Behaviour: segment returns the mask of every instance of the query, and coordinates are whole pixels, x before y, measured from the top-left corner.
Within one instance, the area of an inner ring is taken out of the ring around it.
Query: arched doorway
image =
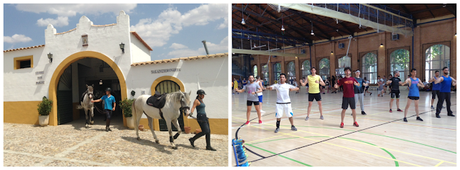
[[[58,107],[59,101],[57,96],[58,94],[58,87],[61,77],[64,73],[66,69],[68,69],[71,64],[81,59],[89,58],[94,59],[102,60],[101,63],[103,62],[107,64],[107,67],[111,68],[115,74],[119,84],[120,92],[121,99],[127,98],[127,92],[125,79],[120,69],[117,65],[112,59],[101,53],[93,51],[81,51],[83,52],[78,52],[71,55],[62,61],[56,68],[51,78],[49,89],[49,99],[53,101],[52,108],[50,115],[49,125],[56,126],[58,125]],[[123,125],[126,126],[126,121],[123,115]]]

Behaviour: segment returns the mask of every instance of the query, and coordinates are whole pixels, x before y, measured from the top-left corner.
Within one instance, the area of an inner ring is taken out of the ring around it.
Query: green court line
[[[425,144],[413,141],[408,140],[395,137],[394,137],[378,134],[366,132],[362,132],[362,131],[358,133],[363,133],[373,135],[384,137],[390,138],[398,140],[400,140],[412,143],[429,147],[440,150],[453,153],[456,154],[456,152],[441,148]],[[307,126],[296,126],[299,127],[304,127],[315,128],[330,129],[334,130],[351,131],[355,131],[353,130],[343,129],[333,128],[325,127]],[[280,125],[283,126],[290,126],[288,125]]]
[[[297,160],[281,155],[277,155],[281,157],[295,162],[306,166],[313,167],[310,165]],[[275,155],[277,154],[271,151],[266,150],[262,148],[255,146],[251,144],[246,144],[244,145],[250,146],[263,151],[270,153],[274,155]]]
[[[378,146],[374,144],[364,141],[356,139],[349,138],[343,137],[339,137],[339,138],[348,140],[352,140],[368,144],[374,146],[378,147],[382,150],[389,154],[395,161],[393,162],[395,162],[395,166],[398,167],[399,167],[399,162],[397,161],[396,160],[395,156],[385,149]]]
[[[289,138],[284,138],[271,140],[263,141],[254,143],[250,143],[253,145],[262,143],[275,141],[282,140],[293,139],[298,138],[300,137],[291,137]]]

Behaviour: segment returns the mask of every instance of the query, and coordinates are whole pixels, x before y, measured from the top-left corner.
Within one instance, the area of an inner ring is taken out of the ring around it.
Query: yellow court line
[[[445,162],[443,161],[440,162],[436,165],[434,166],[437,167],[443,163]]]
[[[393,149],[391,149],[379,146],[376,146],[368,145],[374,147],[381,148],[391,151],[393,151],[401,153],[410,155],[424,158],[433,160],[440,161],[452,164],[456,164],[455,165],[457,164],[452,162],[447,161],[434,158],[428,157],[427,157],[420,155],[415,154],[401,151]],[[328,135],[318,133],[310,132],[302,130],[297,130],[299,131],[313,134],[317,135],[330,136]],[[355,141],[349,141],[351,142],[357,143],[359,144],[363,144],[363,143]],[[342,140],[346,140],[347,139],[340,139]],[[347,140],[348,141],[350,140]]]
[[[404,163],[415,166],[422,167],[422,166],[415,164],[403,161],[397,159],[389,158],[379,155],[374,154],[367,152],[366,152],[359,150],[347,147],[334,144],[328,142],[324,142],[325,144],[329,144],[330,145],[339,147],[351,150],[359,152],[366,154],[375,156],[390,160],[395,161],[401,162]],[[291,134],[287,134],[280,132],[281,133],[287,135],[293,136],[305,139],[314,141],[316,142],[321,140],[315,140],[313,139],[300,136]],[[264,128],[257,127],[257,128],[264,129]]]

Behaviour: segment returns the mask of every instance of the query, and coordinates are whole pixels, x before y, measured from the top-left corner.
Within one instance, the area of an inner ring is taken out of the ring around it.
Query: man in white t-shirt
[[[278,84],[274,84],[266,88],[269,90],[276,90],[277,94],[276,109],[276,115],[275,115],[277,119],[276,126],[276,130],[273,132],[278,133],[279,129],[281,118],[284,112],[289,118],[289,120],[291,124],[291,130],[296,131],[298,131],[297,130],[293,123],[293,114],[291,106],[291,102],[289,94],[289,91],[297,91],[300,89],[299,88],[286,83],[286,74],[282,73],[280,75],[280,83]]]

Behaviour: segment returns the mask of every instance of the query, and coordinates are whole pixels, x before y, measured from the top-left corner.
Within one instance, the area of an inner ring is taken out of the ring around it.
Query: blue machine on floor
[[[232,145],[236,162],[236,166],[239,167],[247,167],[249,166],[249,162],[247,160],[247,156],[245,152],[244,141],[241,139],[233,139],[232,141]]]

